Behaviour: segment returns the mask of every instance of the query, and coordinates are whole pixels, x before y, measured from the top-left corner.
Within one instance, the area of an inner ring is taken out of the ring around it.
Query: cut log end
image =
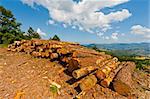
[[[92,88],[96,85],[97,81],[97,78],[93,75],[91,75],[87,77],[79,84],[80,89],[83,91],[88,90]]]
[[[105,79],[104,80],[100,82],[100,86],[101,85],[106,88],[109,87],[110,83],[110,82]]]
[[[114,90],[115,90],[120,94],[126,96],[128,96],[130,94],[131,90],[131,88],[127,85],[121,81],[118,80],[114,82],[113,85],[114,87],[115,85]]]
[[[75,70],[72,74],[73,77],[77,79],[79,78],[79,76],[77,72]]]
[[[56,59],[60,56],[56,53],[52,53],[50,56],[50,59],[54,60],[52,59]]]
[[[107,78],[106,77],[105,73],[100,70],[96,72],[96,77],[100,80],[105,79],[103,78]]]
[[[78,60],[74,58],[74,59],[69,60],[69,64],[68,69],[69,72],[73,72],[75,70],[79,68],[79,61]]]
[[[132,62],[126,62],[123,64],[124,66],[117,74],[113,82],[113,86],[115,91],[122,95],[126,96],[130,95],[130,94],[132,91],[134,84],[134,82],[132,78],[132,75],[136,65]]]

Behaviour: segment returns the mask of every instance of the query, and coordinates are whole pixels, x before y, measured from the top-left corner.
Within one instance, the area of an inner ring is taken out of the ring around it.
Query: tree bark
[[[104,87],[109,87],[110,83],[112,82],[116,75],[119,71],[119,69],[120,71],[123,66],[123,64],[118,64],[120,65],[116,68],[118,69],[116,69],[110,73],[108,77],[101,81],[100,84]]]
[[[110,72],[116,69],[118,65],[118,63],[112,59],[113,60],[110,60],[107,64],[103,64],[105,65],[96,72],[96,76],[99,80],[103,80],[104,79],[108,76]]]
[[[115,91],[122,95],[127,96],[129,95],[132,90],[133,86],[132,88],[134,81],[133,83],[132,76],[133,72],[136,66],[134,62],[126,62],[122,65],[124,65],[122,69],[120,70],[116,76],[115,80],[114,78],[113,86]]]
[[[77,79],[82,77],[92,72],[93,71],[94,71],[99,68],[96,66],[88,66],[90,67],[86,67],[76,70],[74,70],[72,74],[74,78],[76,78]]]
[[[51,53],[50,58],[51,60],[56,59],[58,59],[59,55],[56,53]]]
[[[90,75],[86,77],[79,85],[79,86],[82,91],[88,90],[95,86],[97,82],[97,77],[96,79],[95,75]]]

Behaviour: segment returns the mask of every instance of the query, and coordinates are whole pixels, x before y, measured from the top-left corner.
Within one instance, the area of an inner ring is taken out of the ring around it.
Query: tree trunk
[[[122,65],[124,65],[122,69],[120,70],[116,76],[115,80],[114,78],[113,86],[115,91],[122,95],[127,96],[129,95],[132,90],[133,83],[132,76],[134,70],[136,66],[134,62],[126,62]]]
[[[39,52],[33,51],[31,54],[32,56],[37,57],[41,57],[41,53]]]
[[[119,69],[120,71],[123,66],[123,64],[121,64],[116,68],[118,69],[116,69],[110,73],[108,77],[101,81],[100,84],[104,87],[109,87],[110,83],[111,82],[112,82],[114,78],[119,71]]]
[[[59,55],[56,53],[51,53],[50,58],[51,60],[56,59],[58,59]]]
[[[95,75],[90,75],[86,77],[79,85],[79,86],[82,91],[88,90],[95,86],[97,82],[97,77],[96,79]]]
[[[79,69],[79,60],[77,58],[74,58],[70,59],[68,63],[69,65],[68,66],[68,70],[69,72],[73,72],[74,70]]]
[[[96,66],[88,66],[90,67],[86,67],[73,71],[72,76],[73,74],[73,77],[77,79],[86,75],[92,72],[93,71],[94,71],[99,68]]]
[[[64,48],[60,48],[62,49],[57,49],[57,53],[61,55],[71,54],[73,52],[71,50]]]
[[[105,65],[96,72],[96,76],[99,80],[103,80],[104,79],[108,76],[110,72],[116,69],[118,65],[119,64],[115,62],[117,61],[114,61],[113,59],[111,60],[106,64],[103,64]]]

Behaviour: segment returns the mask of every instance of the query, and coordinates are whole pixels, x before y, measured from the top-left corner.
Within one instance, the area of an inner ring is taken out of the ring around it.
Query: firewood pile
[[[106,54],[103,52],[96,52],[95,50],[89,49],[80,45],[76,43],[63,42],[50,40],[45,40],[31,39],[33,40],[28,40],[16,41],[8,46],[8,51],[19,52],[23,52],[32,55],[33,57],[50,59],[52,61],[60,61],[58,62],[64,64],[64,68],[71,74],[74,79],[80,79],[80,81],[78,85],[80,87],[81,91],[85,91],[90,89],[94,87],[96,84],[100,84],[102,86],[106,88],[110,88],[110,84],[112,83],[113,89],[120,94],[126,96],[128,96],[130,93],[132,85],[132,73],[135,67],[135,64],[131,62],[119,62],[117,58]]]

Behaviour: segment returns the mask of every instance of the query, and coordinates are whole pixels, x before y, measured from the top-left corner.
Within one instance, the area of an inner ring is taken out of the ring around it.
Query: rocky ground
[[[150,95],[150,75],[137,70],[136,69],[133,75],[134,85],[134,90],[131,96],[127,97],[120,95],[111,89],[101,87],[98,83],[96,86],[89,90],[78,94],[79,92],[78,88],[76,86],[77,80],[75,83],[71,83],[73,82],[72,77],[67,74],[64,70],[65,68],[56,61],[55,62],[51,62],[47,59],[33,58],[32,56],[22,53],[13,52],[9,52],[4,48],[0,48],[0,99],[52,99],[72,99],[76,97],[80,97],[80,99],[124,99],[128,98],[132,99],[134,98],[145,99],[149,99]],[[51,88],[51,85],[55,85],[59,87],[56,93]]]

